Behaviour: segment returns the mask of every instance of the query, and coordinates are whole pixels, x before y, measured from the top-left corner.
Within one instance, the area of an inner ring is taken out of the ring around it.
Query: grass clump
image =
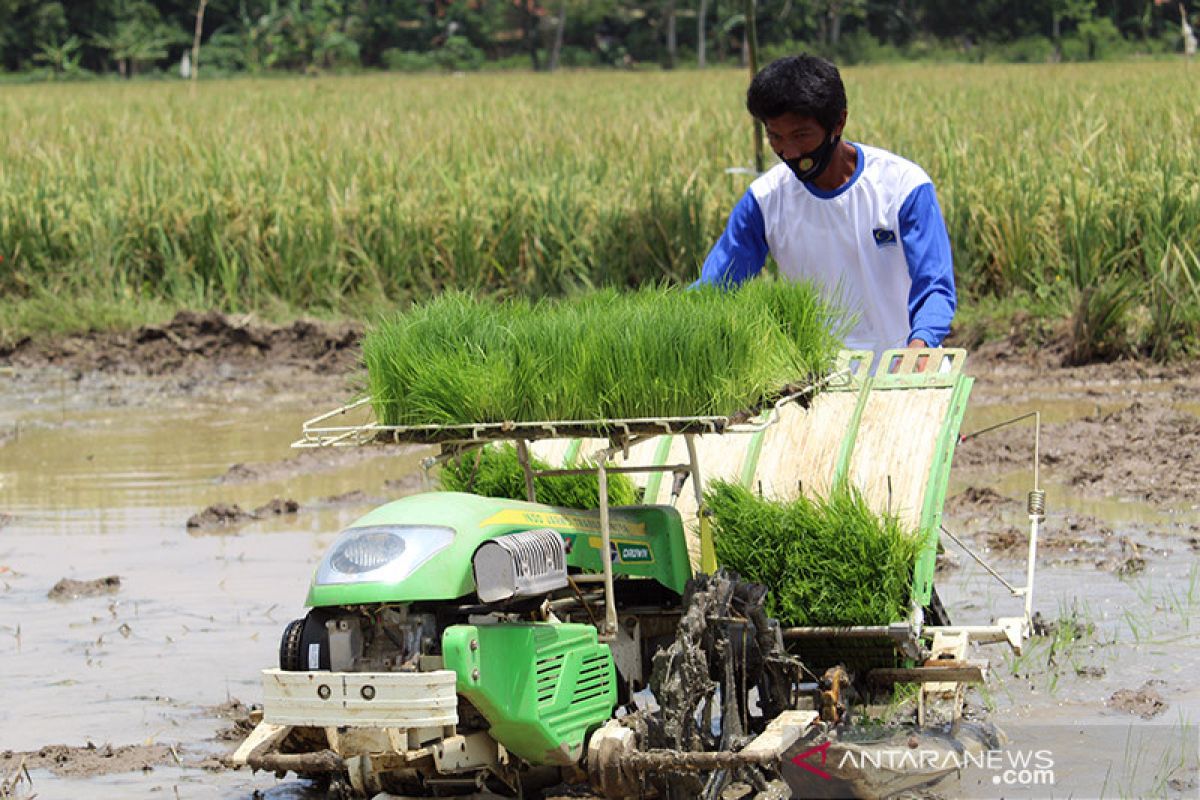
[[[789,384],[826,373],[840,344],[833,330],[837,316],[809,285],[758,280],[735,290],[650,287],[631,292],[597,291],[558,301],[478,299],[465,293],[448,293],[380,322],[367,335],[362,346],[376,418],[384,424],[400,425],[712,415],[727,415],[756,405]]]
[[[445,464],[440,474],[441,488],[446,491],[470,492],[482,496],[526,500],[524,474],[514,445],[505,445],[485,447],[451,460]],[[599,507],[599,492],[598,479],[595,474],[557,475],[534,477],[537,502],[559,507],[582,509],[594,509]],[[626,475],[618,473],[608,475],[608,499],[611,506],[633,505],[638,502],[637,489]],[[531,458],[531,464],[535,470],[551,469],[547,463],[537,458]]]
[[[860,493],[850,487],[837,487],[826,500],[802,497],[784,503],[758,497],[738,484],[713,481],[704,497],[712,516],[717,562],[770,589],[766,611],[786,626],[835,626],[888,624],[908,617],[914,563],[919,549],[919,540],[903,529],[896,517],[879,515],[870,510]]]

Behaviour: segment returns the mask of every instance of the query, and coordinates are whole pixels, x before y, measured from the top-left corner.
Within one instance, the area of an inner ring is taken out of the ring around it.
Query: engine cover
[[[596,629],[590,625],[551,623],[501,623],[489,625],[454,625],[443,632],[444,667],[456,671],[458,692],[469,700],[490,723],[489,733],[506,748],[532,764],[570,765],[579,761],[587,733],[609,719],[617,699],[616,675],[610,648],[598,642]]]

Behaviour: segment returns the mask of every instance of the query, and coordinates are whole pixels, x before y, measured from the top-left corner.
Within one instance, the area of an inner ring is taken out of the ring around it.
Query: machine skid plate
[[[313,727],[341,726],[404,729],[440,728],[457,724],[456,672],[446,670],[389,673],[312,671],[302,673],[270,668],[262,671],[264,695],[264,721],[278,725]]]

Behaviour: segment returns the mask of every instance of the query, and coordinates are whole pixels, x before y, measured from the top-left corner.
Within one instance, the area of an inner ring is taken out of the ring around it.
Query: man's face
[[[782,115],[766,120],[764,124],[768,142],[773,151],[783,160],[794,159],[818,149],[826,140],[828,134],[814,118],[789,112]]]

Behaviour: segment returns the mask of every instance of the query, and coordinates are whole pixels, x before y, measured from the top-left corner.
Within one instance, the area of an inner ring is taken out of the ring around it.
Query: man
[[[778,59],[756,74],[747,92],[747,111],[764,124],[769,144],[783,162],[757,178],[731,213],[727,228],[706,259],[698,284],[735,285],[759,273],[769,252],[787,280],[812,280],[825,297],[847,309],[853,323],[846,336],[846,347],[875,351],[901,347],[938,347],[947,333],[957,305],[949,240],[931,180],[919,166],[886,151],[841,140],[848,113],[845,91],[838,69],[825,59],[803,55]]]

